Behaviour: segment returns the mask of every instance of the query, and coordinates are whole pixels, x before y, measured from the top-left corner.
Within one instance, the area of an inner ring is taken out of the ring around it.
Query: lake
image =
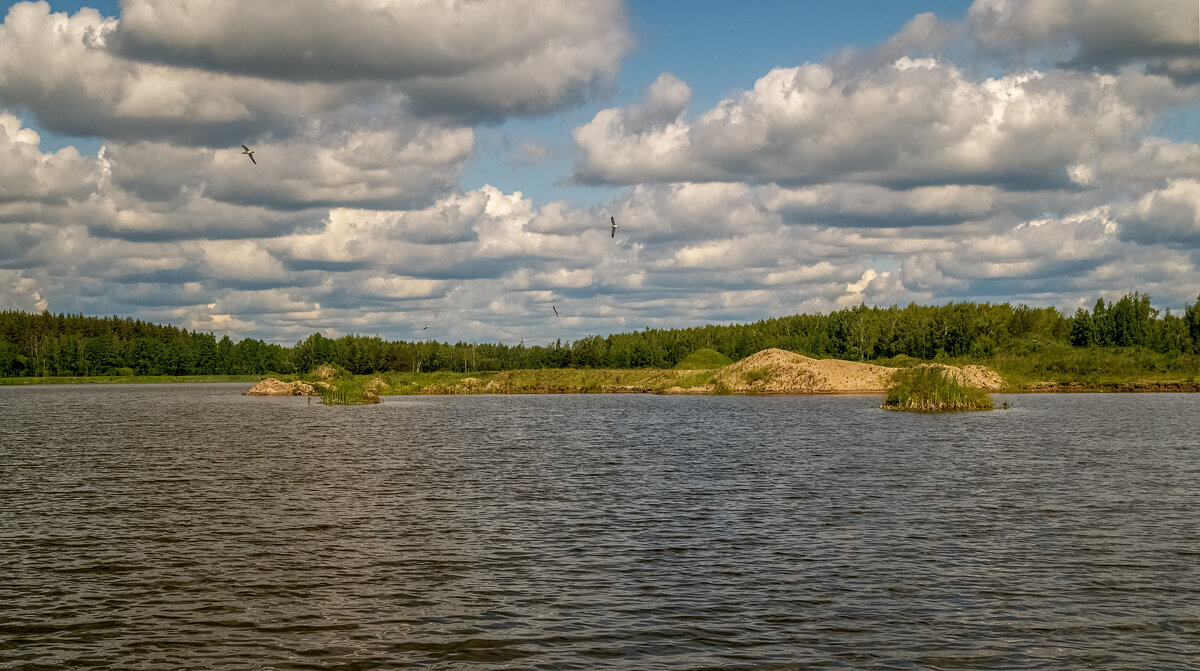
[[[515,668],[540,669],[1200,669],[1200,396],[1182,394],[999,395],[1012,409],[953,416],[881,412],[877,396],[678,397],[641,395],[390,397],[377,406],[325,407],[302,398],[243,397],[247,384],[0,387],[0,668],[233,669]]]

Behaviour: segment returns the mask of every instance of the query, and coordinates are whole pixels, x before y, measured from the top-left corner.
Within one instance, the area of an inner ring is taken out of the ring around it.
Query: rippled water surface
[[[243,398],[244,385],[193,385],[0,387],[0,668],[220,669],[525,668],[536,669],[1197,669],[1200,660],[1200,395],[1037,395],[1009,397],[1011,410],[959,415],[915,415],[880,412],[876,397],[513,396],[390,398],[380,406],[324,407],[299,398]]]

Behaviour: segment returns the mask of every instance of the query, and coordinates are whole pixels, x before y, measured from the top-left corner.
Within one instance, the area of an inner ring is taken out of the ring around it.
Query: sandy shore
[[[884,392],[891,386],[893,377],[898,369],[871,364],[833,359],[815,359],[778,349],[767,349],[718,370],[714,376],[714,384],[720,384],[734,393],[829,393]],[[962,383],[990,391],[1000,390],[1003,386],[1003,381],[998,374],[982,366],[955,367],[938,364],[921,364],[942,368]]]

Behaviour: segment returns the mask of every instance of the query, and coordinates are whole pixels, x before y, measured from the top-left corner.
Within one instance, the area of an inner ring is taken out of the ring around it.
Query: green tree
[[[1192,342],[1192,346],[1194,350],[1200,352],[1200,295],[1198,295],[1196,303],[1186,306],[1183,319]]]
[[[1076,347],[1087,347],[1096,344],[1098,339],[1096,325],[1090,313],[1085,308],[1078,308],[1072,321],[1069,338],[1072,345]]]
[[[111,335],[91,337],[87,342],[87,348],[88,374],[95,375],[110,375],[114,369],[122,365],[116,339]]]

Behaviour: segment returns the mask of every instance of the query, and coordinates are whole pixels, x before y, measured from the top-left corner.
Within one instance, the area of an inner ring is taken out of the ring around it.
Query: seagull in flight
[[[422,327],[422,330],[426,330],[432,327],[430,325],[426,325]]]
[[[618,226],[615,222],[615,218],[610,215],[611,233],[611,237],[615,239],[615,233],[618,227]]]
[[[563,316],[559,313],[554,305],[552,305],[552,310],[553,310],[556,317],[560,317]]]
[[[245,145],[242,145],[243,150],[242,154],[247,155],[254,164],[257,165],[256,161],[253,156],[254,152]]]

